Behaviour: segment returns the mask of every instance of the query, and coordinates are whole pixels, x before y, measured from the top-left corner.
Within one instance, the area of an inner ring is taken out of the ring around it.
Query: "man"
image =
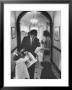
[[[21,50],[24,49],[24,51],[28,51],[32,53],[34,56],[35,58],[36,56],[36,54],[34,52],[37,47],[40,46],[39,39],[37,37],[37,31],[36,30],[32,30],[28,33],[29,35],[23,38],[21,46]],[[29,74],[30,74],[30,78],[33,79],[34,77],[35,64],[32,65],[32,66],[28,68]]]

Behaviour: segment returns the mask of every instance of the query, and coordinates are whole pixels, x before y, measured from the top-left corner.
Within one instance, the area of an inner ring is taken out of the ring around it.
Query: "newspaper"
[[[26,64],[28,68],[33,64],[38,61],[37,60],[32,54],[33,53],[28,52],[26,56],[27,57],[29,58],[25,61],[25,65]]]

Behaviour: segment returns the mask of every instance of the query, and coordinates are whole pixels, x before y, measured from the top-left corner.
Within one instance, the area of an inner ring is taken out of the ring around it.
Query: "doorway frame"
[[[17,36],[17,50],[20,51],[21,40],[20,27],[20,22],[22,17],[28,12],[31,12],[29,11],[22,11],[19,15],[17,19],[16,24]],[[51,53],[50,53],[51,55],[50,60],[51,58],[51,62],[53,62],[52,59],[52,51],[53,39],[53,23],[52,19],[50,15],[47,11],[38,11],[42,13],[41,14],[47,18],[50,22],[50,32],[51,44]]]

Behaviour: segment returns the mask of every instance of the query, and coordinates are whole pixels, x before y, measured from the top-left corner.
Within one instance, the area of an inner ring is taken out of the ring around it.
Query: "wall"
[[[61,70],[61,52],[56,49],[57,48],[61,50],[61,33],[59,37],[59,40],[56,41],[56,39],[58,39],[58,36],[56,37],[56,34],[55,34],[56,32],[55,32],[55,28],[58,27],[60,29],[59,34],[61,32],[61,12],[59,11],[58,12],[54,12],[54,21],[53,21],[53,46],[55,46],[56,48],[53,48],[53,61],[56,65],[60,71]],[[58,33],[57,34],[58,34]]]
[[[15,26],[16,28],[15,23],[16,25],[16,19],[15,12],[12,11],[11,14],[11,18],[10,16],[11,20],[11,29],[15,28],[15,30],[16,30]],[[11,37],[11,50],[13,50],[17,45],[17,35],[16,37],[12,39]],[[11,34],[12,34],[12,33],[11,32]],[[15,32],[15,34],[16,34],[16,33]]]
[[[53,29],[55,29],[56,27],[60,27],[58,28],[61,29],[61,12],[59,10],[58,12],[54,12],[54,24]],[[54,45],[55,46],[60,49],[61,49],[61,36],[59,41],[55,41],[55,40],[54,36],[53,39],[54,43],[53,41]],[[53,30],[53,34],[55,34],[54,30]],[[61,30],[60,31],[61,33]]]

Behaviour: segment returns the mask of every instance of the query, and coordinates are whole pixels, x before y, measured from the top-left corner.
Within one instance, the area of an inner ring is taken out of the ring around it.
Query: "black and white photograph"
[[[61,43],[60,41],[56,41],[53,39],[52,38],[53,29],[52,27],[61,27],[61,11],[12,11],[10,12],[11,16],[11,28],[16,27],[15,30],[17,38],[11,39],[11,71],[11,79],[29,79],[60,79],[61,77],[61,73],[58,73],[54,67],[54,64],[52,62],[53,59],[57,69],[61,72],[61,48]],[[55,44],[55,45],[58,49],[53,49],[55,50],[54,53],[52,52],[51,45],[53,41]],[[61,32],[56,31],[59,29],[57,28],[56,28],[55,32],[56,34],[54,34],[55,39],[59,39],[59,36],[57,34]],[[60,51],[58,50],[59,49],[60,49]],[[25,74],[27,73],[28,75]],[[18,45],[18,49],[17,47]],[[53,55],[51,54],[53,53]],[[30,61],[31,60],[33,61]],[[28,67],[29,66],[31,67]],[[30,77],[27,77],[28,76]]]
[[[39,85],[45,86],[50,85],[56,85],[56,83],[59,85],[66,84],[67,86],[67,82],[65,83],[63,82],[69,80],[67,79],[68,75],[66,74],[68,69],[68,63],[67,54],[68,52],[66,48],[68,47],[67,44],[65,44],[66,46],[64,47],[64,43],[68,43],[68,4],[64,5],[58,4],[20,4],[5,4],[4,9],[4,14],[5,12],[4,19],[4,27],[5,31],[4,33],[5,43],[6,41],[8,42],[6,46],[5,45],[5,62],[4,60],[5,69],[4,67],[5,77],[4,75],[5,82],[4,82],[6,86],[27,86],[31,86],[34,84],[35,86]],[[6,22],[8,18],[8,22],[6,24]],[[10,51],[6,53],[7,50]],[[65,31],[65,35],[64,37],[64,33]],[[42,83],[40,82],[44,82],[44,84]],[[7,45],[8,48],[6,48]],[[7,31],[5,30],[8,29]],[[7,57],[7,61],[6,59]],[[7,74],[6,72],[7,70]],[[40,81],[41,80],[43,81]],[[24,82],[26,83],[23,83]],[[27,84],[28,83],[30,84]]]

